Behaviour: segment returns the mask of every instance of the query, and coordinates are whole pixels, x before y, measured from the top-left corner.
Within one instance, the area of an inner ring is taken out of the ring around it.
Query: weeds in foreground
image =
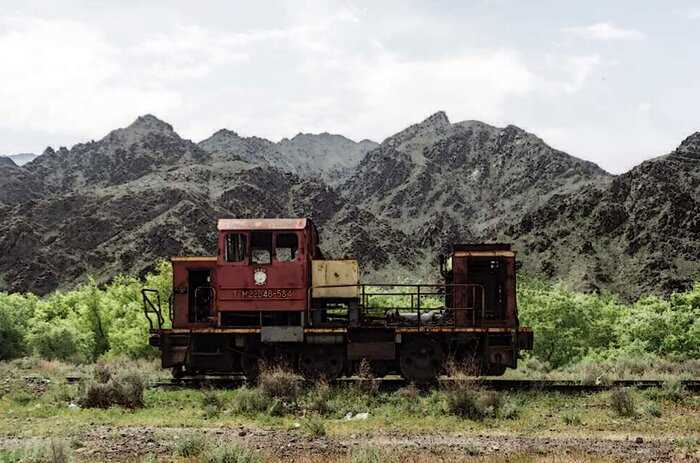
[[[652,416],[653,417],[658,418],[662,416],[662,413],[660,408],[658,404],[654,402],[648,402],[644,407],[644,411],[648,416]]]
[[[580,426],[582,425],[582,421],[580,415],[568,412],[567,412],[561,415],[563,423],[569,426]]]
[[[387,461],[386,456],[382,454],[378,448],[372,447],[361,447],[352,452],[350,459],[350,463],[383,463]]]
[[[376,394],[379,390],[380,382],[376,379],[370,363],[367,359],[362,359],[357,368],[357,375],[360,379],[356,386],[359,392],[371,395]]]
[[[186,458],[198,457],[203,453],[207,446],[207,440],[200,434],[196,433],[185,437],[176,443],[175,452],[178,456]]]
[[[636,415],[636,411],[634,398],[631,392],[628,388],[616,388],[611,391],[610,396],[610,405],[617,415],[623,417],[632,417]]]
[[[322,379],[311,389],[307,392],[304,402],[304,406],[306,410],[324,416],[331,412],[331,408],[329,404],[332,397],[332,391],[327,381]]]
[[[221,445],[212,446],[204,453],[200,459],[201,463],[262,463],[263,459],[260,455],[249,450],[235,445],[227,444],[219,444]]]
[[[123,371],[106,373],[103,367],[96,367],[94,371],[94,379],[86,384],[83,394],[79,401],[83,407],[92,408],[108,408],[115,405],[130,409],[141,408],[144,406],[143,396],[145,385],[145,379],[140,373],[135,370],[127,370]]]
[[[244,387],[239,390],[234,398],[232,406],[235,413],[247,415],[255,415],[266,411],[269,405],[269,401],[259,388],[254,388]]]
[[[275,365],[271,366],[265,366],[261,369],[258,381],[261,390],[266,397],[277,399],[287,403],[292,403],[296,402],[302,392],[303,378],[292,370],[281,365]]]
[[[302,421],[301,427],[305,434],[312,438],[317,438],[325,436],[327,432],[325,426],[323,419],[317,415],[312,415]]]
[[[42,443],[15,450],[4,450],[0,449],[0,462],[5,463],[67,463],[72,461],[72,457],[71,452],[67,444],[62,441],[52,440],[48,443]]]
[[[205,390],[202,395],[202,407],[203,413],[205,418],[214,418],[219,416],[224,406],[224,402],[217,392],[212,390]]]
[[[446,398],[447,411],[452,414],[463,418],[467,418],[476,421],[482,421],[487,415],[487,411],[484,405],[481,401],[478,392],[474,390],[466,388],[456,388],[446,391]]]
[[[665,381],[659,393],[660,397],[674,402],[679,402],[686,398],[688,394],[688,392],[686,388],[683,384],[678,378],[676,378]]]

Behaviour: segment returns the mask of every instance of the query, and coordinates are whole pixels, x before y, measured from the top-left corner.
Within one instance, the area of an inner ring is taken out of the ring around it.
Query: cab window
[[[233,233],[226,235],[225,258],[226,262],[240,262],[244,260],[246,256],[247,239],[246,235],[237,233]]]
[[[253,264],[271,264],[272,246],[272,232],[257,231],[251,233],[251,259]]]
[[[298,249],[298,239],[296,233],[279,233],[276,237],[276,241],[275,256],[277,261],[282,262],[288,262],[296,260]]]

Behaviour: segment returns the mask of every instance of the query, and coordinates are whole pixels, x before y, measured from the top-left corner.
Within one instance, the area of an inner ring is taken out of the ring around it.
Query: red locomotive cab
[[[215,293],[218,326],[223,327],[271,325],[303,325],[302,317],[307,305],[307,290],[310,284],[310,268],[312,259],[318,256],[318,234],[312,222],[307,219],[223,219],[218,221],[219,239]]]

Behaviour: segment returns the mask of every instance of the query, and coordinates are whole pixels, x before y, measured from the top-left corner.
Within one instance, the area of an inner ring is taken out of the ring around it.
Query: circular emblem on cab
[[[267,277],[265,269],[261,268],[257,268],[254,273],[254,281],[256,285],[264,285],[266,282]]]

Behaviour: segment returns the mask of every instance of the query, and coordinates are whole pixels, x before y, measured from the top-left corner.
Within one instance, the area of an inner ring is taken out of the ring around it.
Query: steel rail
[[[425,387],[448,387],[462,384],[466,386],[495,390],[556,392],[569,393],[598,392],[623,387],[642,389],[661,388],[668,382],[664,380],[635,379],[615,380],[598,384],[592,384],[574,380],[538,380],[491,378],[479,378],[459,379],[442,377],[434,384]],[[153,383],[149,387],[164,388],[231,388],[239,387],[245,384],[245,378],[241,376],[216,376],[212,377],[191,377]],[[409,382],[400,377],[369,380],[353,377],[337,379],[333,383],[339,385],[349,385],[356,384],[366,381],[378,381],[379,390],[391,391],[409,385]],[[684,380],[680,382],[686,390],[695,392],[700,391],[700,380]],[[313,385],[313,380],[308,382]]]

